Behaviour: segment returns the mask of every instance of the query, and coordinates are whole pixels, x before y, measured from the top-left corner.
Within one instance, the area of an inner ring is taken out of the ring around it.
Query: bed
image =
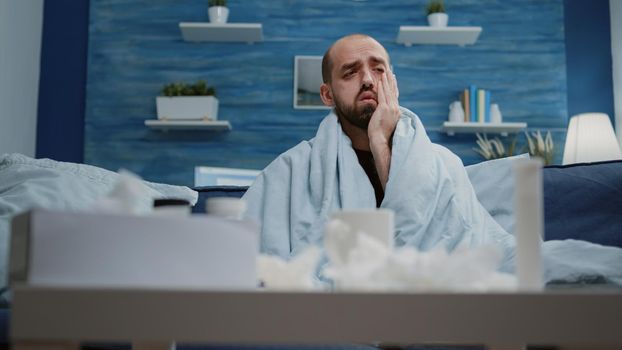
[[[610,246],[622,247],[622,161],[577,164],[565,166],[548,166],[543,169],[545,220],[545,240],[577,239]],[[56,162],[52,160],[36,160],[19,155],[4,155],[0,160],[0,233],[7,239],[9,219],[17,213],[35,205],[58,209],[76,209],[109,191],[115,179],[115,173],[86,165]],[[509,232],[513,232],[512,190],[513,186],[510,161],[501,159],[466,167],[478,198],[495,219]],[[210,197],[223,196],[241,197],[248,188],[241,186],[211,186],[195,188],[199,195],[192,212],[205,213],[205,200]],[[192,198],[195,193],[184,187],[161,184],[148,183],[149,188],[163,196]],[[0,344],[8,347],[8,328],[11,303],[4,298],[0,315]],[[589,281],[577,281],[577,283],[606,284],[606,280],[595,278]],[[125,348],[129,346],[106,344],[103,348]],[[0,251],[7,256],[6,242]],[[0,272],[6,275],[6,266]]]

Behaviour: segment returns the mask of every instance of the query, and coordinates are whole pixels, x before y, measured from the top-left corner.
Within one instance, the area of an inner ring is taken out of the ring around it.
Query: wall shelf
[[[482,30],[482,27],[459,27],[455,26],[441,27],[419,26],[400,26],[396,42],[399,44],[403,44],[408,47],[414,44],[431,44],[454,45],[464,46],[474,44],[477,40]]]
[[[232,129],[229,121],[223,120],[210,121],[202,120],[159,120],[145,120],[144,124],[148,127],[153,129],[162,130],[200,130],[223,131],[227,131]]]
[[[197,42],[246,42],[250,44],[254,42],[258,42],[263,40],[262,27],[262,23],[226,23],[222,24],[203,22],[180,22],[179,25],[182,35],[184,41]]]
[[[523,122],[503,123],[489,123],[467,122],[444,122],[441,131],[446,132],[448,136],[453,136],[457,133],[490,133],[501,134],[501,136],[507,136],[511,133],[517,133],[526,128],[528,124]]]

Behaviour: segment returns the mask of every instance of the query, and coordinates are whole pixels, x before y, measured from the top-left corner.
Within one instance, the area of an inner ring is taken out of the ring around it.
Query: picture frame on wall
[[[321,68],[322,56],[296,55],[294,59],[294,75],[293,98],[293,105],[294,109],[330,109],[331,107],[323,105],[320,95],[320,87],[322,83],[322,77]]]

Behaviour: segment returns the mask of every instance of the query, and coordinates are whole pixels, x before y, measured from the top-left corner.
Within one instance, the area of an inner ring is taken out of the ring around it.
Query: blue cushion
[[[622,161],[609,161],[607,162],[585,163],[562,166],[553,166],[545,167],[543,173],[545,220],[545,240],[572,239],[577,239],[605,245],[622,247]]]
[[[8,309],[3,308],[1,309],[0,310],[0,348],[9,344],[9,340],[8,333],[10,314],[10,310]]]

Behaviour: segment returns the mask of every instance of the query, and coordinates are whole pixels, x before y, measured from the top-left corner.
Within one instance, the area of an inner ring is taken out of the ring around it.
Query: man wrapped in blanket
[[[332,212],[341,209],[369,208],[378,207],[395,211],[395,246],[410,245],[424,251],[442,244],[450,251],[460,244],[473,246],[493,243],[504,251],[502,270],[513,271],[515,239],[496,222],[479,202],[460,159],[447,149],[430,141],[420,120],[413,112],[399,106],[399,93],[395,75],[391,71],[390,58],[384,47],[370,36],[355,34],[338,39],[325,53],[322,64],[323,83],[320,92],[323,103],[334,108],[320,124],[315,138],[300,143],[277,158],[263,171],[244,196],[248,206],[247,217],[261,221],[261,251],[265,254],[274,254],[286,259],[299,253],[310,245],[321,245],[325,225]],[[603,277],[611,283],[622,283],[622,249],[607,247],[576,240],[544,242],[545,280],[579,281],[584,277]]]

